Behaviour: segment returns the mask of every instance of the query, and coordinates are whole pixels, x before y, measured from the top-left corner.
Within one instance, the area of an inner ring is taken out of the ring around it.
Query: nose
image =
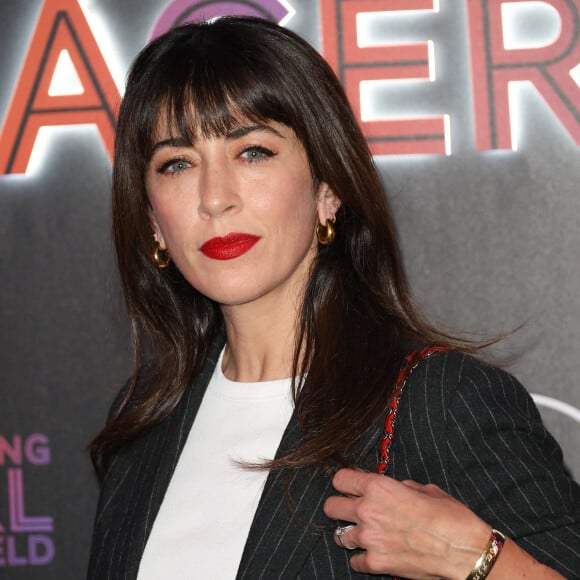
[[[233,213],[239,209],[241,201],[236,189],[236,180],[226,162],[215,159],[205,163],[201,169],[199,199],[199,214],[205,219],[220,217],[227,213]]]

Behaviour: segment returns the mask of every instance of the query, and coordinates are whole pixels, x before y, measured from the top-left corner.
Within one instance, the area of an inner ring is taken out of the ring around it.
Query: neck
[[[291,377],[293,373],[293,363],[299,307],[295,301],[284,301],[268,299],[256,304],[251,303],[242,305],[222,307],[227,335],[227,342],[222,364],[224,375],[231,380],[243,382],[252,382],[281,379]]]

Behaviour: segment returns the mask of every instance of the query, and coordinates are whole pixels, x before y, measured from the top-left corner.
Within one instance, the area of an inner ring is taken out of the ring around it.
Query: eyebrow
[[[245,126],[241,126],[230,131],[225,135],[226,139],[233,140],[247,135],[254,132],[264,132],[272,134],[281,138],[286,139],[279,131],[269,125],[261,124],[257,124],[255,125]]]
[[[263,132],[272,134],[283,139],[286,139],[281,133],[271,126],[263,124],[255,124],[257,125],[241,126],[229,131],[224,135],[227,140],[235,140],[255,132]],[[151,158],[158,149],[165,147],[191,147],[193,144],[188,140],[183,137],[177,137],[158,141],[153,147],[151,151]]]
[[[182,137],[176,138],[171,138],[159,141],[153,147],[151,151],[150,157],[152,157],[155,152],[159,149],[166,147],[184,147],[191,146],[191,143],[186,139]]]

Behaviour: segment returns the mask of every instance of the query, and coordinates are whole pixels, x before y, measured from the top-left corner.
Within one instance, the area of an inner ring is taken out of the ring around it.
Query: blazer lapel
[[[136,578],[145,546],[190,430],[202,400],[225,340],[221,337],[213,342],[201,372],[190,384],[178,405],[165,421],[154,427],[142,437],[119,452],[109,470],[112,475],[108,476],[102,484],[107,488],[95,525],[97,540],[94,544],[90,567],[90,578],[101,579],[121,578]]]
[[[136,578],[143,551],[219,356],[225,339],[222,335],[212,346],[202,371],[189,387],[180,403],[170,416],[141,439],[120,452],[115,461],[117,467],[111,470],[114,475],[103,483],[107,488],[96,525],[99,531],[91,561],[91,579]],[[332,533],[338,522],[327,519],[322,510],[325,499],[335,492],[331,484],[331,477],[314,468],[305,468],[297,471],[288,488],[287,470],[277,470],[269,474],[246,542],[237,576],[238,580],[295,578],[311,552],[324,535]],[[362,469],[374,470],[382,426],[370,430],[352,449],[348,458]],[[301,442],[301,432],[297,419],[293,415],[286,429],[277,453],[278,458]]]
[[[152,459],[157,460],[157,474],[151,490],[147,518],[144,526],[146,542],[174,472],[206,390],[212,375],[225,340],[221,338],[213,341],[202,369],[198,376],[192,381],[178,405],[168,418],[165,428],[160,436],[163,440],[159,455]]]
[[[288,488],[288,471],[276,470],[269,475],[248,536],[236,580],[295,578],[315,546],[325,534],[331,534],[339,523],[326,517],[322,510],[325,499],[335,493],[330,476],[315,468],[304,468],[297,471]],[[377,456],[376,450],[382,431],[379,426],[368,431],[352,449],[349,456],[356,465],[364,469],[374,470]],[[294,414],[281,441],[277,457],[295,447],[301,441],[301,430]]]

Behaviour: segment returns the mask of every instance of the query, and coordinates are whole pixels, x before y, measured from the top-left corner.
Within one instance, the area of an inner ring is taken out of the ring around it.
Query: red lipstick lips
[[[208,240],[199,248],[209,258],[217,260],[228,260],[236,258],[244,254],[248,251],[259,241],[260,237],[254,235],[243,233],[231,233],[223,237],[215,237]]]

